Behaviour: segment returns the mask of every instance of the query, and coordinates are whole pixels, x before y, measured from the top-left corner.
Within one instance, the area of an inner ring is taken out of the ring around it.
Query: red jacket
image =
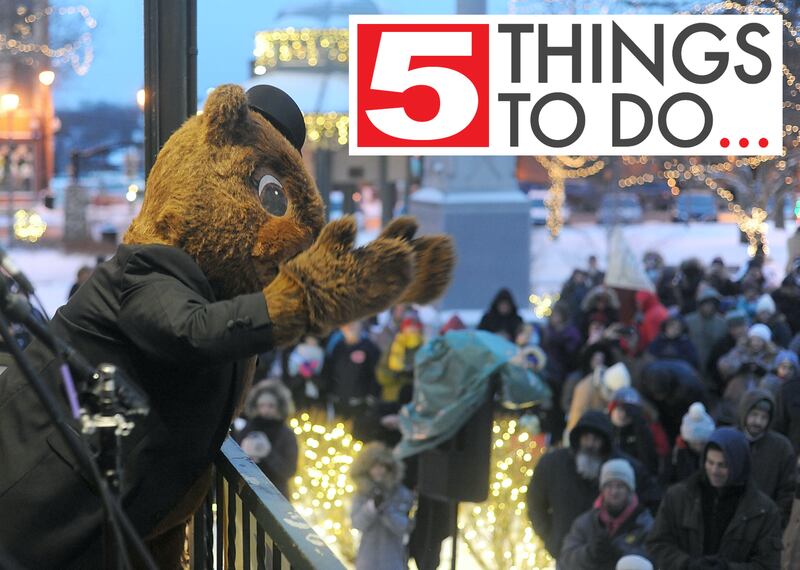
[[[638,291],[636,294],[636,303],[642,314],[642,320],[639,326],[639,351],[643,350],[647,346],[656,338],[660,331],[661,323],[668,317],[668,310],[660,301],[655,293],[644,291]]]

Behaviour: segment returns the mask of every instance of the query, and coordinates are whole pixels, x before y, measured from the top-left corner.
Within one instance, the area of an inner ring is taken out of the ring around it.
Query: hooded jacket
[[[742,399],[739,410],[739,424],[742,431],[750,439],[747,433],[745,423],[748,414],[756,404],[762,401],[768,402],[771,408],[770,421],[766,432],[757,439],[749,442],[752,464],[752,478],[758,488],[775,502],[780,511],[783,527],[788,523],[795,491],[797,473],[795,452],[789,440],[784,436],[770,429],[775,413],[775,402],[770,392],[758,389],[746,392]]]
[[[603,441],[602,460],[618,457],[626,458],[635,469],[637,493],[642,503],[651,508],[658,502],[658,492],[651,478],[640,462],[613,447],[612,423],[603,412],[593,410],[585,413],[569,434],[569,448],[552,449],[542,457],[534,470],[526,498],[529,518],[537,535],[542,538],[547,549],[553,557],[558,557],[563,541],[575,519],[582,513],[591,509],[600,489],[598,480],[587,480],[578,473],[575,461],[581,435],[588,431],[597,434]]]
[[[661,324],[669,315],[668,311],[660,301],[656,294],[648,291],[640,291],[636,293],[636,303],[642,313],[642,320],[639,326],[639,347],[641,351],[650,344],[658,335],[661,329]]]
[[[508,289],[503,288],[497,294],[493,300],[489,309],[483,316],[478,326],[478,330],[484,330],[495,333],[504,333],[508,335],[508,340],[514,342],[523,322],[521,318],[518,314],[518,309],[511,293]],[[510,310],[508,314],[501,314],[498,309],[499,304],[504,301],[510,304]]]
[[[758,489],[750,479],[750,460],[747,441],[742,434],[731,428],[720,428],[712,434],[709,444],[714,444],[722,450],[729,469],[728,483],[721,492],[711,488],[704,471],[699,471],[685,481],[670,487],[658,512],[654,527],[646,542],[646,548],[656,567],[667,569],[685,569],[691,560],[714,554],[727,563],[730,570],[771,570],[779,567],[781,546],[780,516],[774,503]],[[737,501],[731,510],[730,521],[720,533],[718,546],[709,551],[709,534],[715,532],[714,524],[720,520],[706,520],[704,513],[709,512],[707,497],[709,493],[718,493],[722,501],[726,493]]]
[[[350,474],[357,487],[352,506],[352,527],[361,532],[361,540],[356,559],[356,570],[405,570],[407,566],[404,538],[411,529],[409,514],[413,501],[413,494],[401,483],[403,476],[403,463],[394,458],[390,449],[379,443],[366,445],[353,463]],[[388,469],[385,479],[381,483],[377,483],[370,478],[369,471],[376,463],[383,463]],[[374,501],[377,508],[373,511],[368,504],[370,500]]]

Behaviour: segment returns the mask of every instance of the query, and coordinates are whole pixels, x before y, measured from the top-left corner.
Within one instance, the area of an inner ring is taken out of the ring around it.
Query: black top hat
[[[306,135],[306,130],[303,115],[297,104],[289,95],[279,88],[268,85],[256,85],[248,90],[246,94],[249,106],[268,120],[278,131],[282,133],[297,150],[301,151]]]

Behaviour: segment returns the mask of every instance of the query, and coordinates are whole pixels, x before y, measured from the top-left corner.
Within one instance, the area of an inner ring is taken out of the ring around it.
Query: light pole
[[[4,163],[4,180],[8,194],[8,245],[13,247],[14,241],[14,208],[13,204],[14,200],[14,185],[11,179],[11,162],[14,149],[13,138],[13,117],[14,111],[18,108],[20,99],[18,95],[14,93],[7,93],[0,96],[0,112],[6,115],[7,119],[6,124],[7,152]]]

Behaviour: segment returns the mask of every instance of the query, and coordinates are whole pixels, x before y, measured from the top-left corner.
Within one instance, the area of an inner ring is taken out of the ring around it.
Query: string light
[[[48,7],[42,10],[31,12],[24,6],[19,6],[15,12],[22,20],[11,28],[16,32],[12,35],[0,34],[0,51],[6,50],[14,54],[29,54],[40,53],[58,63],[69,63],[78,75],[85,75],[88,71],[93,60],[92,36],[90,31],[96,27],[97,23],[86,7],[82,6]],[[86,30],[79,34],[77,39],[55,48],[45,43],[30,42],[25,39],[32,35],[31,25],[39,21],[43,25],[50,25],[50,18],[56,16],[68,16],[80,15]],[[26,64],[34,65],[34,59],[29,58],[21,60]]]
[[[255,57],[254,66],[254,72],[259,75],[264,74],[267,70],[283,64],[294,64],[315,67],[323,65],[345,65],[348,60],[349,38],[349,29],[324,29],[320,30],[287,28],[282,30],[264,31],[256,33],[256,46],[253,53]]]
[[[604,161],[593,156],[587,157],[555,156],[557,157],[540,156],[535,158],[547,171],[551,184],[545,204],[548,210],[547,225],[552,240],[558,236],[563,226],[562,208],[565,200],[564,183],[566,179],[584,178],[595,175],[603,169],[605,165]]]
[[[318,147],[333,147],[339,145],[345,145],[348,143],[349,129],[349,117],[347,114],[333,112],[329,113],[306,113],[304,117],[308,139]]]
[[[534,435],[539,430],[514,418],[498,418],[493,427],[494,444],[492,449],[489,499],[481,504],[464,504],[459,518],[460,538],[481,566],[488,569],[527,568],[536,569],[552,568],[553,562],[530,527],[525,511],[525,494],[536,462],[545,451],[542,440]],[[292,481],[291,502],[332,550],[345,560],[353,561],[356,555],[358,533],[350,527],[350,509],[355,487],[349,475],[350,466],[362,447],[362,443],[351,436],[351,423],[346,421],[326,422],[324,411],[316,411],[291,419],[289,425],[298,438],[299,454],[297,474]]]
[[[16,239],[33,243],[37,242],[45,233],[47,225],[38,213],[33,211],[19,210],[15,212],[13,228]]]
[[[529,297],[529,301],[533,308],[535,315],[540,319],[549,317],[552,313],[552,309],[561,296],[557,293],[552,294],[545,294],[541,295],[531,294]]]

